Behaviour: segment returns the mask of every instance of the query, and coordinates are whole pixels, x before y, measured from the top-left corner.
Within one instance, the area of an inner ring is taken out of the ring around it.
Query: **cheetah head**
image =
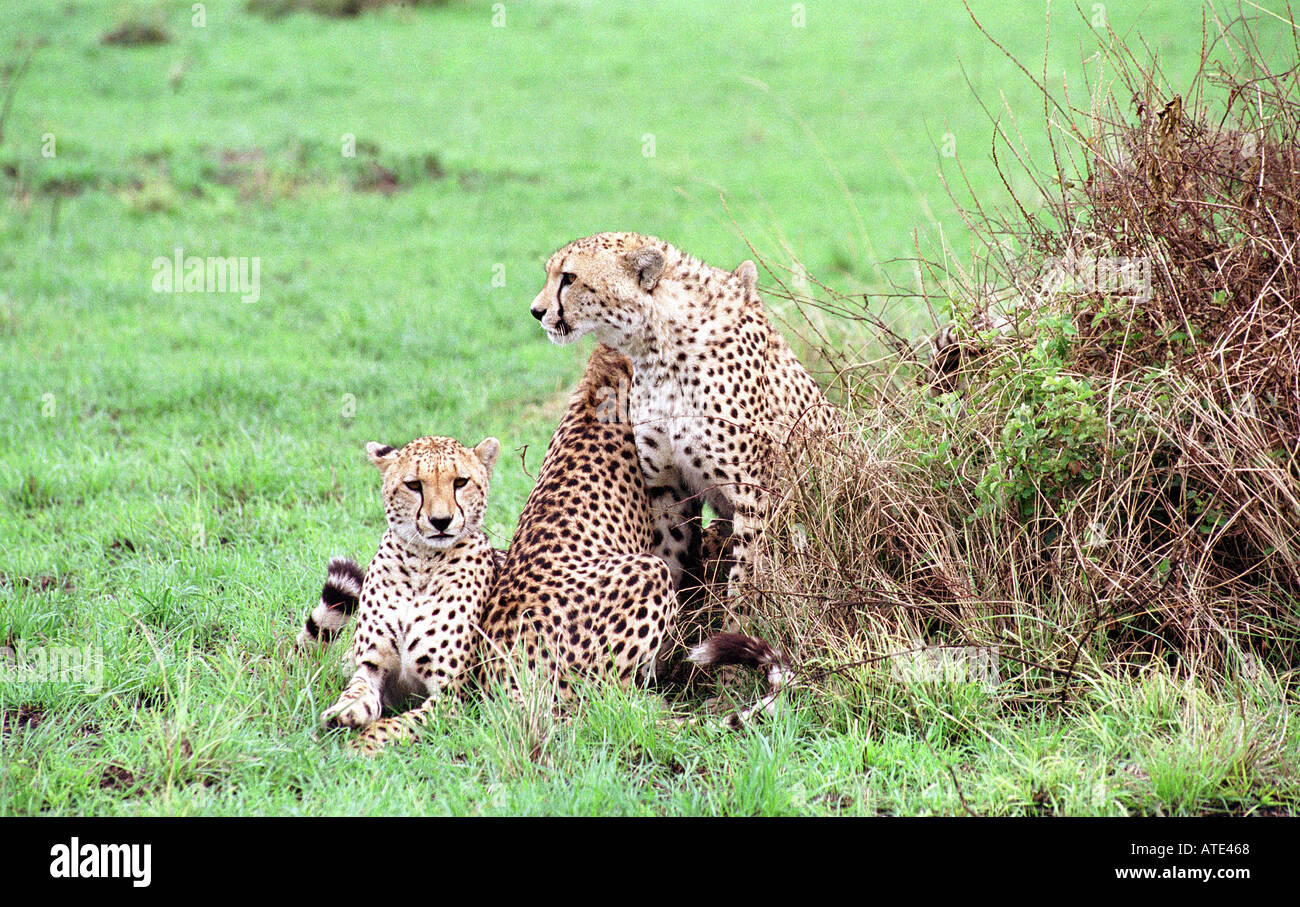
[[[497,438],[486,438],[471,450],[447,437],[424,437],[412,441],[400,449],[375,442],[366,444],[367,455],[383,475],[383,496],[388,524],[401,538],[418,548],[446,550],[462,538],[480,529],[485,514],[490,475],[501,449]]]
[[[693,306],[712,303],[725,294],[734,299],[757,300],[755,263],[747,260],[730,273],[697,262],[656,237],[633,233],[601,233],[569,243],[551,256],[546,265],[546,283],[529,308],[553,342],[564,345],[592,333],[599,341],[633,358],[646,347],[649,336],[667,326],[700,322],[700,314]],[[698,291],[682,267],[688,265],[694,279],[702,272],[714,273],[720,280],[708,293]]]
[[[664,271],[671,246],[657,239],[633,233],[602,233],[570,243],[553,254],[546,265],[546,283],[531,305],[530,311],[540,322],[553,342],[564,345],[588,334],[617,349],[624,350],[633,343],[654,311],[654,292]]]

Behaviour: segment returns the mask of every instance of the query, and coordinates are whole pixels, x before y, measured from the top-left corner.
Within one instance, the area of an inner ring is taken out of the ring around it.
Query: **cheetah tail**
[[[782,689],[793,681],[793,671],[784,654],[764,640],[738,633],[718,633],[692,649],[687,657],[689,661],[702,666],[727,665],[738,665],[767,671],[768,691],[754,705],[730,715],[726,722],[730,727],[737,728],[747,723],[757,714],[775,715],[776,701]]]
[[[327,570],[327,579],[322,589],[320,602],[307,617],[297,639],[297,648],[304,649],[317,642],[330,643],[343,628],[348,618],[354,614],[358,608],[364,574],[362,568],[350,558],[337,557],[330,560]]]

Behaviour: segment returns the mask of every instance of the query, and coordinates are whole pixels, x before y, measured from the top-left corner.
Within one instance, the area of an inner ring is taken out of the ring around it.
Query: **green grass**
[[[343,19],[257,16],[231,0],[209,1],[205,27],[192,27],[187,5],[15,2],[0,8],[0,62],[14,63],[37,44],[0,144],[0,612],[0,636],[34,645],[100,646],[105,658],[103,690],[0,682],[0,814],[333,813],[758,814],[1236,812],[1296,803],[1296,785],[1278,765],[1295,764],[1300,742],[1284,722],[1295,699],[1271,688],[1242,710],[1269,747],[1259,754],[1231,749],[1231,696],[1181,688],[1159,677],[1098,691],[1067,711],[978,701],[953,716],[942,698],[928,705],[813,698],[764,727],[729,735],[663,721],[659,697],[602,688],[547,726],[540,755],[507,704],[471,705],[410,747],[364,762],[315,731],[315,718],[341,686],[337,653],[300,660],[287,647],[333,553],[369,557],[383,524],[376,481],[361,446],[439,432],[472,443],[492,433],[504,441],[487,528],[505,545],[584,351],[550,346],[527,313],[546,255],[565,241],[603,228],[651,231],[722,267],[752,256],[744,238],[781,265],[793,259],[840,291],[878,291],[910,270],[890,260],[967,238],[936,174],[965,167],[982,198],[1003,197],[987,154],[992,128],[974,99],[1011,105],[1034,155],[1045,153],[1036,92],[973,28],[959,4],[807,3],[807,28],[792,28],[789,4],[737,9],[689,2],[508,4],[505,27],[494,28],[492,3],[471,2]],[[190,255],[259,257],[261,296],[152,293],[153,261],[180,246]],[[1140,27],[1176,85],[1197,59],[1201,20],[1190,4],[1107,4],[1116,31]],[[980,19],[1016,55],[1038,61],[1043,42],[1042,11],[979,3]],[[1073,11],[1053,8],[1051,71],[1078,85],[1095,42]],[[99,43],[123,19],[160,10],[172,42],[133,48]],[[1169,710],[1168,721],[1150,721],[1151,702]],[[939,154],[949,132],[958,157]]]
[[[356,757],[333,735],[319,736],[310,718],[339,687],[320,675],[338,673],[334,662],[288,665],[280,655],[251,655],[242,647],[223,645],[208,651],[173,651],[164,666],[115,675],[106,694],[86,703],[74,694],[54,695],[33,727],[8,731],[3,794],[8,813],[143,814],[365,814],[415,813],[505,815],[919,815],[976,813],[989,815],[1264,814],[1294,808],[1300,789],[1291,769],[1300,746],[1294,728],[1282,729],[1276,701],[1245,704],[1244,721],[1232,708],[1161,676],[1094,693],[1064,713],[969,717],[955,722],[940,704],[921,701],[906,709],[877,704],[865,711],[799,696],[776,719],[741,734],[676,723],[652,694],[613,687],[591,688],[566,714],[525,720],[505,696],[438,719],[417,745],[390,749],[372,761]],[[153,693],[142,705],[141,686]]]

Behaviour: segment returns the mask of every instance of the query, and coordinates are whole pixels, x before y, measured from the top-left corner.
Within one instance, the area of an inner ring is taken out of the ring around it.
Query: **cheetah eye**
[[[418,480],[412,480],[404,483],[409,490],[419,492],[422,488],[422,483]]]
[[[464,477],[459,477],[454,480],[453,485],[454,488],[459,489],[463,487],[468,483],[468,479]]]
[[[576,280],[576,275],[569,272],[562,272],[559,288],[562,291]]]

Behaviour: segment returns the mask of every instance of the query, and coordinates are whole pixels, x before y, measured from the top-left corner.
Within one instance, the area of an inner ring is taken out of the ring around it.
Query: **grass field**
[[[316,730],[316,717],[342,686],[337,653],[301,659],[289,645],[334,553],[368,558],[383,526],[377,481],[361,446],[433,433],[504,441],[486,526],[507,544],[548,438],[588,350],[551,347],[527,313],[549,251],[601,228],[652,232],[722,267],[759,253],[780,267],[795,261],[840,292],[879,292],[911,271],[895,259],[968,241],[940,177],[964,170],[985,202],[1005,197],[987,152],[993,128],[979,103],[1012,110],[1032,154],[1046,153],[1040,96],[955,4],[809,2],[800,28],[789,4],[601,3],[506,4],[502,28],[487,1],[379,12],[354,19],[250,14],[242,0],[211,0],[198,28],[187,4],[21,0],[0,7],[0,54],[14,91],[0,146],[0,633],[10,645],[99,647],[103,685],[27,683],[0,676],[0,814],[917,814],[1160,814],[1291,811],[1300,797],[1292,693],[1265,684],[1229,698],[1155,672],[1090,688],[1065,707],[1004,708],[995,691],[922,690],[905,702],[819,702],[731,736],[664,723],[661,698],[648,692],[593,688],[568,714],[527,718],[505,703],[478,704],[436,726],[419,744],[364,761]],[[1100,11],[1118,33],[1143,35],[1174,84],[1189,76],[1200,51],[1201,13],[1193,3],[1107,3]],[[187,254],[258,259],[259,293],[156,293],[154,261]],[[1053,7],[1048,77],[1081,88],[1097,40],[1075,10]],[[972,7],[1007,50],[1042,65],[1043,7],[981,2]],[[123,20],[156,17],[171,40],[136,47],[100,43]],[[898,310],[889,317],[919,337],[924,313]]]

